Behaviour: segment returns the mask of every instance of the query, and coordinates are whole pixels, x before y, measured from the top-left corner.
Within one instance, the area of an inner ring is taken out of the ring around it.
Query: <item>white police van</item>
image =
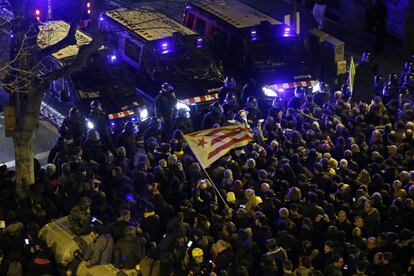
[[[183,19],[184,25],[198,32],[208,39],[215,40],[216,50],[223,63],[226,72],[242,79],[250,79],[256,88],[250,91],[251,95],[243,96],[254,96],[271,100],[276,97],[289,97],[296,86],[312,87],[317,84],[310,73],[308,52],[305,48],[304,40],[293,31],[289,26],[242,2],[234,0],[208,1],[196,0],[188,2],[185,8]]]
[[[217,99],[217,93],[222,83],[223,76],[210,51],[209,47],[200,35],[164,14],[150,8],[143,7],[131,9],[119,9],[105,12],[101,16],[101,31],[107,34],[107,41],[106,46],[113,50],[124,60],[137,71],[138,87],[141,94],[153,101],[159,92],[162,83],[167,82],[175,88],[175,92],[179,107],[183,107],[193,111]]]
[[[42,104],[42,113],[59,126],[71,107],[77,107],[85,117],[89,114],[90,104],[94,99],[101,102],[104,110],[108,115],[110,127],[114,130],[123,125],[126,121],[130,120],[137,123],[148,118],[150,110],[146,108],[143,98],[137,94],[134,76],[127,64],[121,60],[112,52],[102,46],[98,51],[90,56],[87,65],[80,70],[72,74],[53,81],[45,95]],[[39,74],[45,74],[63,68],[76,58],[80,47],[91,42],[92,38],[84,32],[77,30],[76,35],[76,44],[68,46],[44,58],[39,65]],[[54,44],[64,38],[68,32],[70,25],[63,21],[50,21],[39,24],[38,47],[44,48]]]

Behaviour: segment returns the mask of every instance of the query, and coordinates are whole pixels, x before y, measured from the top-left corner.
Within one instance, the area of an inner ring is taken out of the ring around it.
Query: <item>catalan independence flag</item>
[[[229,126],[204,130],[184,135],[184,137],[203,168],[207,168],[213,163],[232,149],[247,145],[253,139],[253,134],[250,129],[241,125],[235,125]]]

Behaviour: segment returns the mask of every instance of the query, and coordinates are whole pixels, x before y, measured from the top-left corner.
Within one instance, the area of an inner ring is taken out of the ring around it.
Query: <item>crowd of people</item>
[[[121,269],[133,269],[139,265],[142,275],[330,275],[412,275],[414,263],[414,81],[414,63],[408,60],[400,76],[391,74],[389,80],[376,75],[372,101],[354,102],[346,86],[342,90],[332,91],[324,85],[319,93],[312,93],[298,86],[290,99],[274,101],[272,106],[266,109],[257,98],[249,97],[244,100],[234,81],[228,78],[208,113],[197,124],[185,109],[174,114],[173,87],[165,84],[156,102],[157,115],[140,135],[133,123],[127,123],[121,133],[113,138],[100,103],[94,101],[89,119],[96,127],[88,132],[84,119],[75,107],[59,129],[60,135],[49,157],[49,164],[42,168],[36,163],[36,182],[31,188],[30,199],[26,202],[15,202],[14,172],[4,166],[0,166],[0,219],[6,222],[0,238],[2,275],[54,275],[58,272],[53,252],[38,236],[39,229],[51,220],[68,216],[70,231],[78,238],[89,234],[93,240],[65,269],[66,275],[75,275],[80,259],[86,260],[88,266],[111,264]],[[223,126],[241,123],[253,129],[254,139],[245,147],[233,150],[206,169],[213,183],[209,181],[182,135],[199,129]],[[144,141],[142,148],[137,142],[141,135]]]

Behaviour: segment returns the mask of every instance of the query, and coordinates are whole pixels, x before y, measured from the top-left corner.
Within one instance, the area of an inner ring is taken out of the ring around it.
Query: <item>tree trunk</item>
[[[14,136],[15,153],[16,173],[16,198],[18,202],[20,202],[28,198],[29,194],[29,186],[35,184],[34,169],[34,152],[33,139],[30,134],[24,134],[20,132],[16,132]]]

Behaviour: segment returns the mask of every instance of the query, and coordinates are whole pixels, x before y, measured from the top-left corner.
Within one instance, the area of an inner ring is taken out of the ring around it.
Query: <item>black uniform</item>
[[[168,125],[172,121],[172,117],[175,113],[176,99],[170,94],[164,93],[160,93],[155,99],[155,109],[157,117],[162,118],[164,121],[164,125]]]
[[[225,121],[225,116],[220,112],[211,111],[204,115],[202,123],[202,129],[205,129],[212,128],[214,124],[216,124],[223,125]]]

